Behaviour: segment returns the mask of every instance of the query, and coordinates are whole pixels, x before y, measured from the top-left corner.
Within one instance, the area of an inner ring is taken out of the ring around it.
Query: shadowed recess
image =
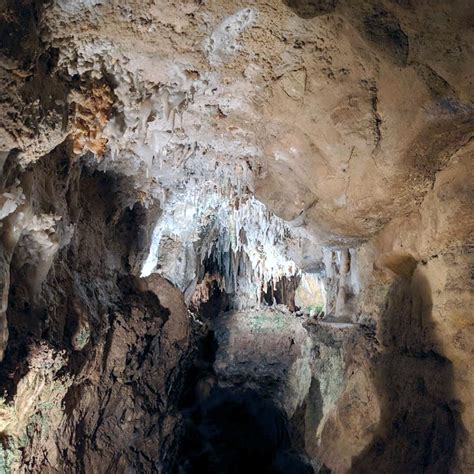
[[[335,10],[336,5],[338,0],[283,0],[283,3],[296,13],[300,17],[306,19],[310,19],[320,15],[327,14]]]

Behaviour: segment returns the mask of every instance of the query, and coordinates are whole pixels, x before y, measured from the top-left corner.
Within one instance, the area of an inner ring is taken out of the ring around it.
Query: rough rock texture
[[[309,389],[311,378],[311,342],[300,320],[284,310],[274,310],[262,309],[242,314],[235,312],[222,314],[214,324],[214,331],[218,346],[214,367],[221,386],[239,386],[256,390],[265,395],[272,394],[278,404],[283,407],[289,418],[293,416],[294,412],[303,402]]]
[[[421,199],[433,181],[434,175],[467,139],[472,128],[472,86],[469,72],[472,68],[472,32],[469,28],[468,2],[459,0],[432,7],[429,2],[311,2],[305,11],[304,2],[257,2],[247,7],[237,0],[204,4],[193,2],[127,2],[126,6],[108,2],[53,2],[43,13],[44,38],[59,51],[59,64],[70,73],[106,78],[113,86],[115,115],[103,131],[115,159],[107,165],[143,175],[142,188],[153,190],[153,179],[164,182],[177,181],[165,170],[177,163],[208,178],[210,172],[230,166],[246,185],[247,173],[254,174],[256,195],[289,221],[304,211],[306,225],[326,239],[364,239],[378,230],[393,217],[406,212]],[[164,9],[168,12],[166,22],[160,16]]]
[[[376,413],[370,407],[374,402],[381,417],[371,429],[374,437],[361,453],[354,454],[354,442],[345,444],[344,438],[351,439],[358,428],[337,421],[344,413],[360,411],[353,408],[352,395],[342,396],[333,415],[334,419],[324,428],[333,432],[329,439],[340,440],[328,449],[321,449],[321,459],[335,472],[346,472],[352,461],[354,471],[367,472],[378,468],[409,470],[416,465],[428,472],[469,472],[472,468],[472,386],[474,379],[470,366],[473,329],[468,310],[472,296],[472,256],[470,250],[470,239],[472,199],[472,146],[468,145],[452,157],[447,168],[438,173],[432,190],[428,192],[418,210],[406,217],[394,220],[372,241],[351,252],[349,271],[345,270],[346,300],[353,320],[371,328],[374,334],[365,357],[357,356],[362,369],[355,372],[357,377],[362,377],[367,405],[360,413]],[[346,320],[348,311],[342,311],[340,316]],[[344,383],[351,387],[353,376]],[[355,457],[348,461],[348,453]],[[336,276],[340,268],[335,265]]]
[[[261,406],[258,398],[265,390],[293,416],[292,442],[308,453],[315,468],[337,472],[474,472],[474,436],[472,282],[472,171],[474,115],[472,77],[474,64],[471,2],[467,0],[284,0],[280,1],[108,0],[0,0],[0,292],[0,385],[5,394],[0,403],[0,470],[24,472],[170,471],[179,450],[181,424],[178,409],[194,336],[186,305],[205,303],[207,317],[230,306],[287,300],[303,270],[321,280],[324,311],[308,311],[326,318],[305,324],[258,308],[222,317],[217,333],[222,345],[216,364],[223,382],[252,385],[250,407]],[[257,314],[265,314],[264,338],[252,329]],[[289,331],[295,342],[287,356],[282,342]],[[211,295],[223,289],[222,305]],[[205,410],[217,399],[210,393]],[[253,366],[262,377],[249,376]],[[228,359],[232,353],[243,363]]]
[[[180,292],[158,275],[141,280],[129,272],[137,250],[131,243],[136,242],[141,223],[139,205],[131,210],[125,207],[121,194],[127,187],[119,177],[103,174],[71,161],[61,147],[22,175],[21,183],[34,214],[30,219],[50,213],[55,216],[56,228],[50,229],[47,242],[60,242],[54,249],[57,253],[48,273],[37,271],[43,264],[45,246],[35,233],[23,231],[13,251],[7,315],[11,337],[1,369],[2,388],[7,390],[7,398],[1,401],[0,414],[2,445],[0,456],[3,472],[109,472],[167,470],[172,463],[180,417],[175,408],[182,381],[182,369],[188,353],[191,331],[187,308]],[[39,272],[43,281],[33,280]],[[11,215],[11,219],[18,218],[18,212]]]
[[[298,419],[305,450],[312,459],[324,464],[334,472],[346,472],[350,470],[352,461],[374,438],[374,432],[380,420],[380,406],[371,377],[369,366],[374,349],[370,331],[363,327],[335,322],[328,323],[324,322],[315,324],[311,321],[306,326],[313,342],[313,356],[311,385]]]

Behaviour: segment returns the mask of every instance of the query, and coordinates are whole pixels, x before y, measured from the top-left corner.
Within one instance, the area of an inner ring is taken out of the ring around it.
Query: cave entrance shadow
[[[351,473],[447,473],[451,471],[456,446],[461,442],[463,431],[452,390],[453,374],[451,362],[437,352],[438,345],[433,333],[432,306],[432,296],[429,282],[421,272],[413,269],[409,275],[400,276],[392,285],[388,294],[378,336],[384,351],[373,361],[374,380],[381,406],[381,418],[374,440],[360,455],[353,459]]]

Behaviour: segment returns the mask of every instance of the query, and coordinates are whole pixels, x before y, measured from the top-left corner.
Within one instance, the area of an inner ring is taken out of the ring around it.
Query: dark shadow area
[[[300,17],[306,19],[310,19],[320,15],[328,14],[334,10],[337,4],[337,0],[283,0],[283,3],[296,13]]]
[[[182,414],[184,423],[174,470],[175,474],[226,474],[257,473],[280,474],[312,474],[314,470],[303,455],[304,443],[298,439],[298,428],[291,426],[283,410],[271,400],[271,389],[268,394],[238,387],[221,387],[214,369],[214,364],[218,347],[214,331],[205,323],[202,328],[202,333],[197,339],[192,361],[187,371],[178,408]],[[210,323],[212,319],[216,318],[225,303],[216,287],[210,299],[199,308],[199,318]]]
[[[321,392],[320,383],[317,378],[312,377],[310,389],[305,402],[304,425],[304,439],[305,447],[308,453],[317,453],[318,445],[317,437],[314,436],[323,417],[323,400]]]
[[[192,362],[187,370],[179,403],[177,408],[187,414],[193,411],[201,400],[208,396],[210,391],[216,382],[216,377],[213,366],[218,345],[215,339],[213,330],[209,332],[198,340],[192,359]]]
[[[67,143],[58,147],[33,166],[28,167],[22,176],[21,184],[26,195],[31,197],[31,205],[35,214],[49,213],[62,216],[51,239],[47,241],[41,231],[27,229],[22,232],[11,254],[7,316],[10,336],[5,357],[0,366],[0,389],[10,401],[15,394],[19,380],[28,372],[28,353],[42,340],[56,349],[67,351],[69,363],[68,370],[77,373],[89,356],[88,352],[100,339],[109,322],[106,318],[110,305],[132,306],[137,302],[150,308],[150,313],[164,323],[167,318],[166,310],[160,309],[157,297],[149,292],[143,293],[134,287],[134,279],[129,278],[129,261],[139,249],[136,245],[131,248],[129,242],[136,242],[142,211],[138,205],[129,210],[126,205],[126,196],[122,196],[123,179],[111,173],[104,173],[70,161],[67,155]],[[85,318],[89,322],[90,334],[87,344],[79,351],[73,344],[74,336]],[[52,243],[58,243],[58,251],[48,272],[40,271]],[[122,301],[112,301],[112,295],[121,295]],[[3,229],[15,225],[6,220]],[[9,169],[8,162],[5,166],[8,175]]]
[[[253,390],[214,387],[207,398],[186,414],[186,433],[182,442],[179,464],[176,473],[200,474],[204,473],[227,474],[256,473],[287,474],[291,473],[312,474],[314,469],[300,456],[291,450],[291,446],[286,417],[283,412],[269,400],[263,398]]]
[[[221,288],[220,290],[218,283],[215,281],[211,283],[209,290],[209,297],[208,301],[202,302],[196,310],[201,318],[205,320],[210,321],[211,320],[222,312],[230,310],[230,305],[229,307],[230,300],[229,295],[224,292]]]
[[[268,284],[262,293],[262,300],[269,305],[278,304],[286,305],[290,311],[295,311],[298,309],[295,303],[295,294],[301,279],[301,276],[294,276],[290,278],[284,277],[279,279],[273,288],[272,283]]]
[[[402,67],[407,65],[409,49],[409,42],[408,37],[401,28],[399,21],[393,14],[380,8],[372,14],[368,16],[364,19],[363,30],[367,37],[376,48],[383,52],[396,64]]]
[[[423,275],[416,271],[411,275],[400,275],[389,291],[378,335],[383,350],[374,361],[374,378],[381,406],[381,420],[373,442],[353,462],[351,473],[446,473],[451,472],[455,449],[462,441],[462,428],[452,391],[453,375],[451,362],[437,352],[439,347],[432,332],[432,299],[430,284]]]

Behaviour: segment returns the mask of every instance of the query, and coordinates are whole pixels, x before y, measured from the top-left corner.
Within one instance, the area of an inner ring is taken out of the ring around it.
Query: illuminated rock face
[[[238,308],[258,306],[261,302],[262,291],[269,285],[274,287],[280,279],[293,277],[300,272],[296,263],[290,259],[288,248],[305,237],[300,232],[269,212],[264,205],[252,197],[247,196],[230,198],[214,192],[190,187],[168,200],[164,210],[154,229],[150,250],[142,269],[142,277],[156,271],[171,281],[190,297],[196,285],[203,277],[206,265],[222,277],[221,284],[223,291],[232,296],[232,307]]]
[[[472,374],[472,183],[473,129],[471,1],[450,2],[346,0],[218,1],[168,0],[55,0],[48,2],[1,0],[0,19],[0,375],[0,472],[94,471],[189,472],[181,440],[189,441],[187,410],[219,425],[211,408],[232,401],[250,412],[265,406],[277,426],[291,433],[273,441],[286,452],[293,446],[309,458],[315,471],[325,466],[335,472],[472,472],[474,468],[474,378]],[[305,472],[308,463],[269,457],[273,469],[292,461]],[[220,348],[201,349],[213,336]]]

